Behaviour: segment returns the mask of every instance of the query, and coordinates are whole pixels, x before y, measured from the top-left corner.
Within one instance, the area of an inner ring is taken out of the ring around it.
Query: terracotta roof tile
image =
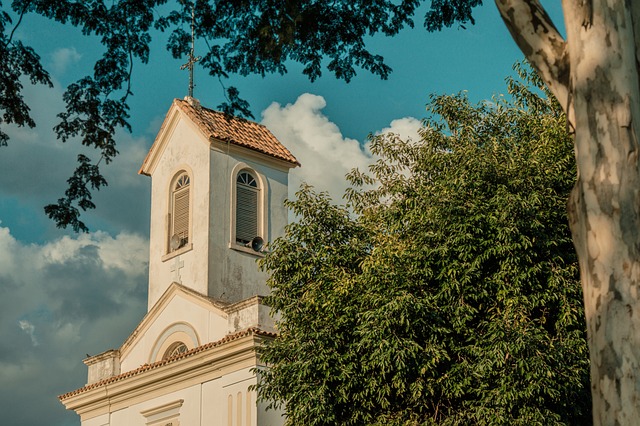
[[[209,139],[213,138],[257,151],[288,162],[296,166],[301,165],[287,148],[283,146],[265,126],[242,118],[235,117],[197,105],[195,106],[186,100],[175,99],[174,103],[197,124]]]
[[[161,360],[151,364],[145,364],[136,369],[114,376],[102,380],[85,386],[70,392],[58,396],[58,400],[62,400],[80,394],[95,388],[141,374],[147,371],[156,369],[160,367],[191,356],[221,345],[228,342],[250,335],[257,335],[274,338],[278,335],[275,333],[262,330],[256,327],[252,327],[247,329],[225,337],[217,341],[208,343],[192,349],[188,351],[166,359]]]

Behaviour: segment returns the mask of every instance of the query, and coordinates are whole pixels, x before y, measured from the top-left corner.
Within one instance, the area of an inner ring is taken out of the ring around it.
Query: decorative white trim
[[[180,120],[184,122],[201,137],[196,138],[209,146],[212,145],[207,134],[204,133],[201,127],[192,120],[182,109],[178,104],[179,100],[175,98],[172,104],[168,111],[157,135],[138,172],[140,174],[150,176],[154,173],[156,168],[160,161],[168,143]],[[298,166],[292,163],[289,168]],[[283,159],[281,162],[286,163]]]
[[[233,241],[229,243],[228,247],[233,250],[241,252],[252,255],[258,257],[264,257],[264,253],[255,251],[251,248]],[[235,234],[234,236],[233,235],[235,241]]]
[[[190,324],[183,322],[175,323],[165,329],[160,335],[154,344],[154,345],[149,357],[149,364],[160,360],[168,348],[173,344],[180,341],[184,343],[187,347],[190,350],[196,347],[200,346],[200,340],[194,328]]]
[[[164,262],[173,258],[180,255],[190,251],[193,250],[193,245],[192,243],[188,243],[188,244],[172,252],[170,252],[166,254],[161,257],[161,261]]]
[[[140,174],[151,176],[154,172],[172,134],[177,126],[179,120],[184,114],[174,101],[166,115],[164,120],[158,133],[138,172]]]
[[[140,414],[145,417],[147,426],[165,425],[169,424],[172,426],[178,426],[179,424],[177,419],[180,413],[180,409],[184,402],[183,398],[179,400],[146,410],[141,411]]]

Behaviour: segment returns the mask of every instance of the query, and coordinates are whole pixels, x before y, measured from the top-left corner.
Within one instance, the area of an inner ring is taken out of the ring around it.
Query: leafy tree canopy
[[[163,0],[13,0],[8,7],[0,0],[0,79],[0,124],[13,123],[19,126],[36,126],[22,93],[22,85],[26,78],[34,84],[52,85],[50,77],[33,48],[18,39],[16,30],[27,14],[34,13],[58,22],[80,28],[83,34],[98,36],[104,48],[103,56],[94,64],[93,73],[69,85],[63,97],[67,108],[59,114],[60,122],[55,128],[58,139],[80,138],[82,144],[97,149],[99,160],[95,161],[84,155],[78,155],[78,167],[68,181],[69,186],[63,198],[45,208],[46,213],[60,226],[87,231],[87,227],[80,219],[80,211],[95,208],[91,194],[107,184],[100,170],[100,163],[108,164],[118,153],[114,135],[117,128],[129,129],[128,99],[132,94],[130,83],[135,61],[147,63],[152,45],[151,32],[155,29],[170,32],[167,48],[176,58],[187,56],[190,50],[192,11],[196,37],[206,42],[208,49],[199,62],[213,78],[223,79],[234,73],[245,75],[251,74],[286,73],[287,60],[303,64],[303,72],[312,80],[319,78],[324,67],[338,78],[349,82],[361,68],[385,79],[391,71],[381,56],[369,51],[365,45],[366,37],[380,32],[391,37],[405,26],[413,26],[412,15],[425,0],[339,0],[330,2],[314,0]],[[482,0],[433,0],[424,22],[428,31],[458,23],[474,22],[470,10]],[[240,97],[236,88],[228,87],[225,94],[226,101],[217,106],[224,112],[251,117],[247,102]],[[0,128],[0,146],[8,144],[8,135]],[[167,3],[172,7],[161,7]]]
[[[350,209],[334,205],[327,195],[304,185],[289,206],[300,220],[287,226],[286,235],[274,242],[262,265],[271,274],[269,303],[279,315],[279,337],[262,349],[262,360],[271,367],[263,372],[258,394],[273,407],[285,405],[288,425],[407,425],[412,424],[477,425],[587,424],[591,422],[588,351],[577,260],[566,218],[565,202],[576,177],[571,138],[567,135],[565,117],[556,101],[543,89],[539,79],[518,67],[520,74],[535,87],[511,78],[508,83],[509,101],[502,97],[473,107],[464,95],[432,97],[428,108],[433,115],[424,124],[419,141],[404,141],[393,135],[376,136],[371,139],[371,150],[378,159],[367,173],[355,170],[348,177],[353,186],[346,195]]]

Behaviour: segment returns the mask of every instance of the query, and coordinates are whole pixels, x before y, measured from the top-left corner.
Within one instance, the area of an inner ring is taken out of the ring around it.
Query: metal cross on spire
[[[191,33],[191,34],[191,38],[192,43],[188,61],[179,68],[182,70],[189,68],[189,80],[188,97],[193,98],[194,80],[194,64],[202,58],[199,55],[198,57],[194,56],[195,42],[195,19],[194,6],[192,5]]]

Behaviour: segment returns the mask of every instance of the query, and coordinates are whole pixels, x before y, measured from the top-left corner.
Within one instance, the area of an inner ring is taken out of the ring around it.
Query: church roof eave
[[[140,376],[144,373],[157,370],[164,366],[176,363],[182,360],[186,360],[208,352],[219,350],[232,343],[244,341],[248,339],[253,342],[249,346],[254,347],[265,339],[272,339],[278,336],[276,333],[265,331],[256,327],[252,327],[225,337],[222,339],[199,346],[188,351],[160,361],[149,364],[145,364],[136,369],[89,384],[70,392],[58,396],[58,398],[64,405],[65,401],[100,388]]]
[[[168,139],[165,134],[177,117],[178,110],[192,122],[209,142],[218,141],[247,149],[282,162],[290,169],[301,165],[287,148],[279,142],[275,136],[264,126],[258,123],[202,107],[198,103],[187,100],[174,99],[172,105],[167,114],[152,146],[139,170],[139,174],[150,176],[157,158],[163,150],[163,145]]]

